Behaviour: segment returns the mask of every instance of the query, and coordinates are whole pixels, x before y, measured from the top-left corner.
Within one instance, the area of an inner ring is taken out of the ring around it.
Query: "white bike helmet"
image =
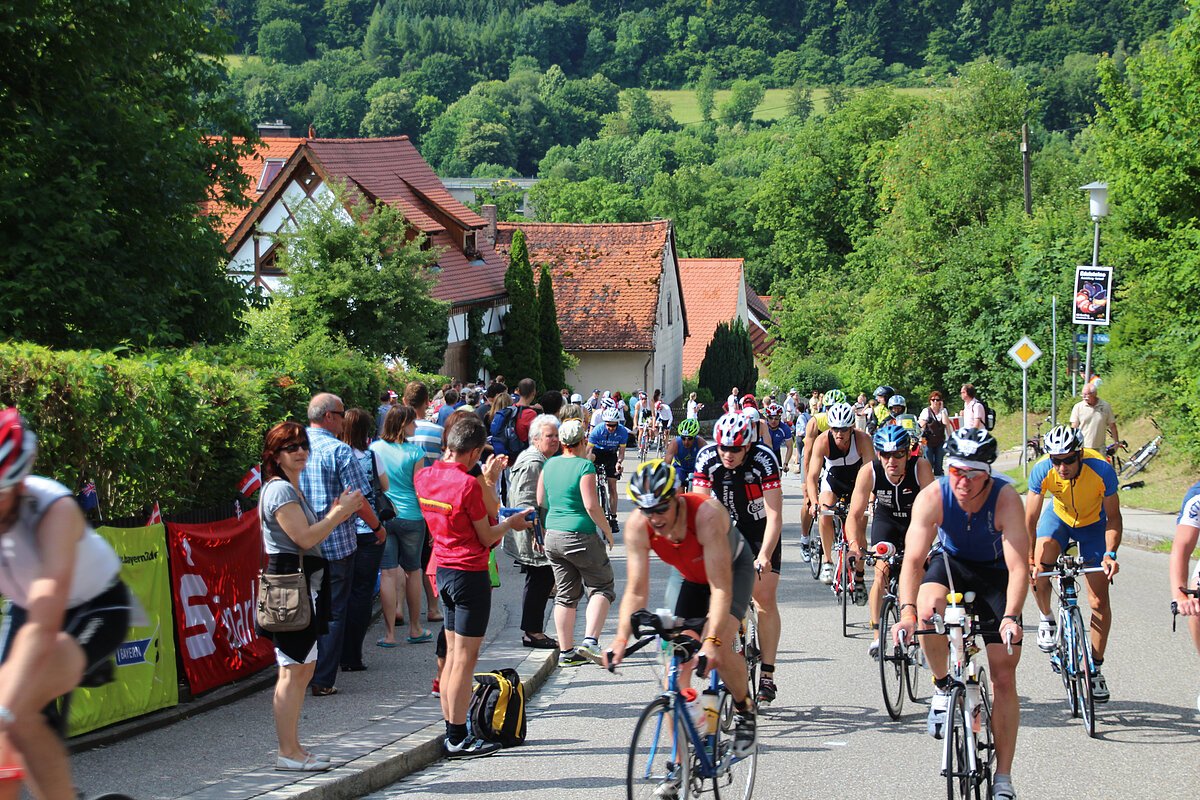
[[[621,418],[620,412],[614,407],[604,408],[601,416],[604,423],[613,422],[620,422]]]
[[[753,439],[750,420],[738,413],[729,413],[722,416],[716,423],[714,427],[714,441],[718,446],[733,447],[752,445]]]
[[[853,408],[847,403],[842,402],[835,404],[828,409],[826,418],[830,428],[852,428],[854,425],[855,417]]]
[[[1078,431],[1065,425],[1060,425],[1050,430],[1043,438],[1045,452],[1050,455],[1058,456],[1070,454],[1082,449],[1082,437]]]

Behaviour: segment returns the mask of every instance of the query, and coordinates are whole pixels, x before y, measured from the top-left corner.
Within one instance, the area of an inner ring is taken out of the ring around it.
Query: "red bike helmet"
[[[17,485],[31,472],[37,451],[37,440],[35,435],[25,427],[24,422],[16,408],[10,407],[0,411],[0,490],[7,489]]]
[[[733,447],[750,445],[752,440],[752,422],[742,414],[732,413],[723,415],[714,425],[714,439],[717,446]]]

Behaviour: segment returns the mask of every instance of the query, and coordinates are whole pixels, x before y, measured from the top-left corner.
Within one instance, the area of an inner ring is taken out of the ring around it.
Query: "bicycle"
[[[738,757],[732,752],[734,715],[732,698],[715,671],[709,672],[703,729],[696,724],[679,686],[680,667],[698,654],[702,643],[686,632],[702,632],[706,618],[681,620],[665,610],[655,613],[642,608],[631,616],[636,642],[625,650],[627,656],[656,640],[662,640],[671,656],[666,689],[643,709],[635,726],[627,760],[626,783],[627,798],[693,798],[710,788],[715,798],[725,796],[750,800],[757,770],[757,750],[745,757]],[[700,674],[705,671],[706,664],[701,660],[697,667]]]
[[[823,558],[823,545],[820,535],[818,518],[814,515],[809,532],[809,542],[808,546],[802,545],[802,551],[809,564],[812,577],[815,580],[819,579]]]
[[[948,704],[940,774],[947,779],[947,797],[980,800],[990,799],[995,761],[995,746],[991,723],[992,707],[990,686],[985,669],[975,660],[979,652],[977,616],[967,608],[974,600],[975,592],[956,592],[952,585],[944,615],[934,614],[931,620],[934,628],[915,631],[921,635],[934,634],[947,636],[950,644],[949,666],[952,683]],[[1013,651],[1010,638],[1006,642],[1009,655]]]
[[[647,456],[649,445],[650,433],[648,420],[639,424],[638,443],[638,462],[643,463],[647,460]]]
[[[1177,601],[1172,600],[1170,605],[1172,616],[1172,633],[1176,631],[1177,618],[1179,614]],[[1184,587],[1180,587],[1180,591],[1187,596],[1196,597],[1200,597],[1200,588],[1190,589]]]
[[[1045,454],[1042,433],[1043,426],[1051,424],[1053,420],[1049,416],[1037,424],[1035,435],[1026,441],[1023,453],[1026,464],[1030,464],[1036,461]]]
[[[834,563],[834,578],[831,588],[842,611],[842,637],[849,637],[848,616],[848,608],[857,587],[859,577],[853,568],[853,558],[850,553],[849,543],[845,536],[844,525],[848,509],[845,498],[840,498],[834,506],[823,505],[819,515],[831,517],[834,525],[834,540],[832,556]],[[862,578],[865,584],[865,574]]]
[[[1077,579],[1079,575],[1103,572],[1103,567],[1085,568],[1083,556],[1062,554],[1053,569],[1038,573],[1037,577],[1053,578],[1057,584],[1055,591],[1059,597],[1058,626],[1055,649],[1051,655],[1051,667],[1062,679],[1072,717],[1081,717],[1086,734],[1093,739],[1095,735],[1095,703],[1093,695],[1092,679],[1095,669],[1090,639],[1078,601]]]
[[[880,646],[878,658],[885,707],[892,720],[900,720],[905,693],[913,703],[920,702],[917,690],[920,667],[922,656],[916,640],[901,646],[892,642],[892,629],[899,623],[898,578],[904,554],[887,541],[875,545],[874,552],[866,554],[865,561],[868,566],[873,566],[880,560],[888,565],[888,578],[886,592],[881,604],[878,633]]]
[[[596,463],[596,481],[598,497],[602,511],[607,519],[611,521],[615,519],[615,515],[611,508],[607,470],[607,466],[601,463]]]
[[[1151,417],[1151,422],[1159,432],[1151,441],[1144,444],[1125,462],[1124,470],[1118,473],[1120,479],[1126,480],[1132,477],[1145,468],[1149,462],[1155,458],[1160,450],[1164,436],[1156,421]]]
[[[1105,449],[1105,458],[1119,475],[1125,467],[1125,462],[1118,452],[1122,450],[1128,451],[1128,446],[1126,441],[1122,440],[1108,444]]]

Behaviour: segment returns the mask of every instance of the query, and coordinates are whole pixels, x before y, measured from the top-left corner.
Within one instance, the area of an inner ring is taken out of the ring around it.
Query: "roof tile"
[[[694,259],[680,258],[679,262],[686,311],[689,327],[689,335],[685,342],[683,352],[683,375],[690,377],[698,372],[708,346],[719,323],[731,321],[738,316],[739,287],[744,281],[744,259]]]

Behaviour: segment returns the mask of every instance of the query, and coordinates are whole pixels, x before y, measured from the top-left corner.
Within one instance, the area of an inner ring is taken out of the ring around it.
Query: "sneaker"
[[[1048,653],[1053,652],[1057,645],[1057,624],[1055,620],[1047,620],[1043,619],[1039,621],[1037,637],[1037,646],[1043,652]]]
[[[1104,677],[1097,668],[1093,673],[1091,677],[1091,686],[1094,701],[1098,703],[1107,703],[1111,696]]]
[[[430,693],[432,697],[440,698],[440,685],[439,680],[435,678],[432,683],[432,688]]]
[[[821,583],[828,585],[832,585],[833,581],[833,567],[831,563],[827,562],[822,565],[819,579]]]
[[[672,769],[671,773],[654,789],[653,796],[665,800],[673,800],[679,796],[681,785],[681,779],[676,769]]]
[[[943,731],[947,716],[949,701],[949,693],[935,686],[931,700],[929,713],[927,719],[927,730],[930,735],[939,740],[943,739]]]
[[[757,696],[757,703],[761,705],[768,705],[776,699],[777,693],[777,687],[772,677],[761,676]]]
[[[799,543],[801,551],[802,559],[806,563],[811,561],[811,536],[802,536]]]
[[[878,661],[880,653],[880,640],[876,638],[870,643],[868,651],[870,657]]]
[[[482,757],[490,755],[502,748],[498,742],[490,742],[469,736],[457,745],[451,743],[448,739],[444,740],[444,749],[446,757],[450,759],[465,759]]]
[[[571,650],[560,653],[558,663],[559,667],[569,667],[582,665],[590,662],[590,659],[580,653],[580,648],[572,648]]]
[[[1017,795],[1011,781],[993,781],[991,800],[1016,800]]]
[[[610,526],[611,530],[614,535],[618,534],[620,531],[620,527],[617,519],[614,515],[613,517],[609,518]]]
[[[866,606],[868,597],[865,582],[865,576],[858,574],[855,578],[855,583],[853,591],[853,601],[856,606]]]
[[[575,648],[575,654],[599,666],[603,666],[604,662],[604,657],[600,650],[598,643],[590,643],[590,642]]]
[[[756,747],[756,720],[754,712],[749,710],[742,712],[735,712],[734,717],[733,755],[739,758],[745,758],[751,755]]]

